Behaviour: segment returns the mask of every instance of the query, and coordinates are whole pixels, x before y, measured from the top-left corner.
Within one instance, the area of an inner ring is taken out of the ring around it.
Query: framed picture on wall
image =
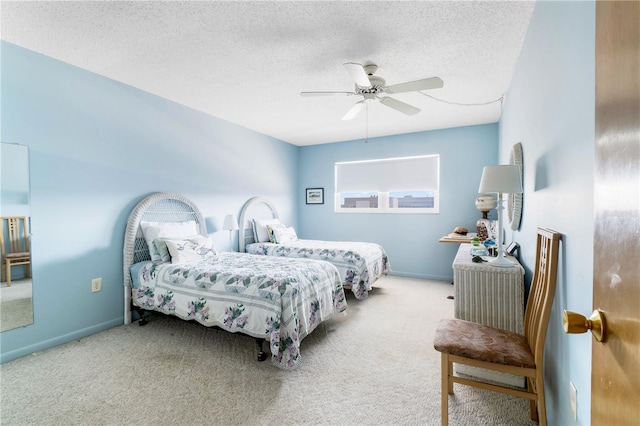
[[[307,188],[306,191],[306,204],[324,204],[324,189],[322,188]]]

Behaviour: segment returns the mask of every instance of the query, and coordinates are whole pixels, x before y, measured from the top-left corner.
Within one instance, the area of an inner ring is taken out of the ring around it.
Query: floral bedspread
[[[373,283],[383,274],[390,272],[390,264],[386,253],[381,245],[373,243],[361,242],[344,242],[300,239],[295,241],[282,244],[264,243],[255,243],[246,245],[246,252],[253,254],[297,258],[308,258],[328,261],[335,265],[339,272],[344,286],[350,286],[356,298],[363,299],[367,297]]]
[[[202,261],[179,264],[157,263],[148,262],[138,269],[137,286],[131,290],[134,304],[144,309],[154,310],[189,320],[194,320],[206,326],[218,326],[230,332],[238,332],[269,340],[273,363],[280,368],[291,369],[300,361],[300,341],[318,325],[335,313],[344,311],[347,307],[343,287],[337,269],[328,262],[249,255],[244,253],[232,253],[224,252],[213,258]]]

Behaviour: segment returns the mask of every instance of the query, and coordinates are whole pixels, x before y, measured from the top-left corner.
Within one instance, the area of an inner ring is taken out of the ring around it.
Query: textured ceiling
[[[1,34],[3,40],[69,63],[298,146],[428,130],[497,122],[501,112],[499,98],[507,91],[535,2],[473,1],[375,2],[371,1],[219,2],[13,2],[1,1]],[[353,81],[343,66],[344,62],[375,63],[380,67],[375,75],[383,77],[389,85],[436,76],[444,81],[444,88],[427,91],[392,95],[397,99],[422,109],[416,116],[406,116],[375,101],[355,119],[346,122],[340,119],[362,97],[300,97],[300,91],[354,91]],[[435,101],[430,95],[446,102]],[[474,106],[456,104],[486,104]]]

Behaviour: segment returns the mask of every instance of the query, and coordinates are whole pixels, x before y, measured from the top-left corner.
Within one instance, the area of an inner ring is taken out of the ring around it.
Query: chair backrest
[[[2,217],[2,227],[0,231],[0,242],[2,255],[13,253],[29,252],[30,250],[28,224],[27,218],[23,216],[14,216],[10,217]]]
[[[544,345],[556,287],[559,251],[559,243],[561,239],[561,234],[547,229],[538,228],[536,255],[536,263],[525,313],[525,334],[537,366],[541,366],[544,354]]]

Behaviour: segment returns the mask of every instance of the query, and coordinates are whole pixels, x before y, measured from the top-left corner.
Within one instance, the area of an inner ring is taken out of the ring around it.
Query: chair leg
[[[7,285],[9,288],[11,285],[11,266],[9,262],[7,260],[6,269],[5,267],[6,271]]]
[[[546,408],[543,377],[542,376],[542,372],[538,371],[536,382],[537,400],[538,401],[537,406],[538,421],[540,426],[547,426],[546,413]]]
[[[448,394],[453,395],[454,393],[453,384],[453,380],[452,382],[451,378],[453,375],[453,364],[449,359],[447,355],[447,361],[448,367],[447,365],[447,370],[448,378],[447,376],[448,390]]]
[[[31,278],[31,266],[30,262],[26,264],[26,278]]]
[[[535,400],[530,399],[529,401],[530,411],[530,418],[535,421],[538,421],[537,405],[537,401]],[[527,379],[527,387],[529,392],[534,392],[534,387],[532,384],[532,380],[534,379],[528,378]]]
[[[451,372],[452,366],[449,361],[448,354],[443,352],[441,358],[441,422],[442,426],[448,426],[448,395],[453,392],[453,385],[454,384],[450,383],[449,377]]]

